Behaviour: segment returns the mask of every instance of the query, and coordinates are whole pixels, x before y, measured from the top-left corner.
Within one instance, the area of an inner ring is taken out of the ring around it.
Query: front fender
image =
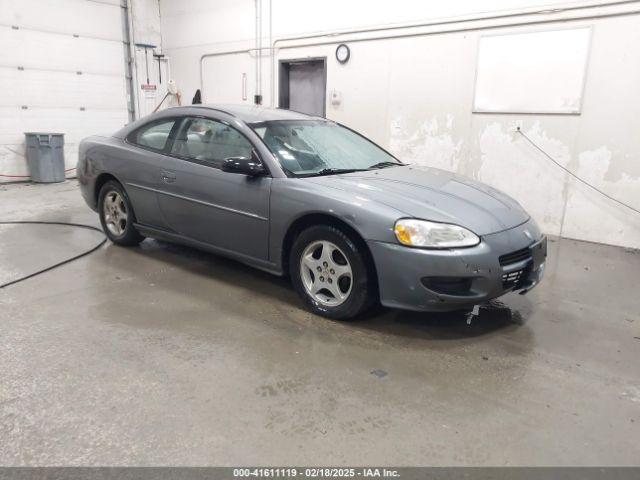
[[[286,235],[290,227],[298,220],[307,215],[320,214],[332,216],[348,224],[366,241],[395,242],[393,228],[396,220],[404,216],[402,212],[383,204],[344,190],[331,188],[307,181],[303,178],[288,178],[284,179],[273,179],[270,203],[270,239],[269,258],[281,268],[281,257]]]

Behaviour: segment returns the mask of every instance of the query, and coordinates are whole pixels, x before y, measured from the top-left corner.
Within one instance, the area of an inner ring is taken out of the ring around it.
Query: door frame
[[[279,87],[278,104],[279,108],[289,109],[289,73],[291,64],[295,64],[317,62],[322,62],[324,75],[323,76],[324,87],[323,92],[323,106],[322,117],[326,118],[327,83],[327,57],[303,57],[305,58],[285,59],[279,59],[278,82]]]

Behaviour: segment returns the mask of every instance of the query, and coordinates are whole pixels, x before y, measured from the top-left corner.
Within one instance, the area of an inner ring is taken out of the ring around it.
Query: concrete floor
[[[109,244],[87,258],[0,291],[0,465],[299,465],[303,464],[398,465],[634,465],[640,464],[640,255],[637,251],[567,240],[552,242],[546,281],[527,296],[509,295],[467,325],[463,317],[383,311],[356,323],[335,323],[306,313],[287,282],[222,258],[178,246],[147,240],[138,248],[125,249]],[[99,241],[99,234],[60,227],[0,226],[0,283],[84,249]],[[0,219],[62,219],[98,225],[97,216],[84,205],[73,181],[62,184],[0,186]]]

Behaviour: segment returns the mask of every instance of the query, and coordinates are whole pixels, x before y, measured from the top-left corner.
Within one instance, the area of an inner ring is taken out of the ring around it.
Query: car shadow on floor
[[[414,312],[380,308],[376,315],[370,316],[357,322],[359,328],[376,330],[388,334],[407,336],[419,336],[423,338],[447,340],[480,337],[496,332],[506,333],[525,327],[526,319],[519,311],[500,300],[493,300],[480,306],[476,315],[461,311],[445,312]]]
[[[494,300],[481,306],[477,315],[471,317],[465,312],[452,312],[434,313],[401,311],[379,307],[360,318],[350,322],[332,322],[350,330],[402,337],[421,338],[427,340],[447,340],[480,338],[497,333],[503,334],[526,327],[526,316],[520,312],[523,301],[521,296],[518,302],[520,306],[516,307],[500,300]],[[294,321],[293,317],[301,317],[300,313],[305,311],[288,278],[275,276],[227,258],[188,247],[157,240],[146,240],[140,247],[130,248],[123,251],[167,264],[191,277],[195,275],[249,291],[282,304],[283,315]],[[108,243],[107,251],[110,261],[119,267],[130,270],[133,276],[140,275],[136,263],[121,257],[122,248]],[[306,326],[318,325],[317,319],[325,320],[311,314],[306,315],[301,316],[309,319],[304,322]],[[206,290],[189,289],[191,295],[206,294]],[[167,281],[165,286],[175,288],[175,281]]]

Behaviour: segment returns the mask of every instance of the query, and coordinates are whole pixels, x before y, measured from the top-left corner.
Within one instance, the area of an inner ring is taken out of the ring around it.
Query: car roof
[[[327,119],[320,117],[316,117],[293,111],[279,108],[269,108],[256,105],[237,105],[215,104],[199,104],[195,105],[188,105],[168,108],[147,116],[141,118],[127,125],[112,135],[117,138],[124,138],[133,131],[149,123],[166,118],[178,116],[188,116],[197,115],[197,110],[210,111],[212,116],[217,112],[237,118],[238,120],[247,124],[254,124],[264,122],[282,120],[316,120],[327,121]]]
[[[206,104],[201,104],[182,107],[177,107],[174,109],[186,108],[193,109],[193,108],[213,110],[226,113],[235,117],[247,123],[253,123],[278,120],[302,120],[323,119],[320,117],[315,117],[289,110],[277,108],[269,108],[258,105],[228,105]]]

